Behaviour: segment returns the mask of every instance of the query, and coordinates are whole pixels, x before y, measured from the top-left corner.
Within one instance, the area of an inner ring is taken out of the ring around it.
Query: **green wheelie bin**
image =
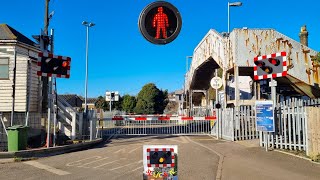
[[[11,152],[22,150],[25,150],[27,146],[28,132],[27,134],[28,128],[29,127],[20,125],[16,125],[7,128],[8,136],[8,151]]]

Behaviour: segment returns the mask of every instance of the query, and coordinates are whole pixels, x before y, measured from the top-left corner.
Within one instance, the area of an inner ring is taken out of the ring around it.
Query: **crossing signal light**
[[[278,59],[273,58],[269,58],[268,61],[275,66],[279,66],[280,64],[280,60]]]
[[[260,68],[262,69],[262,70],[268,74],[272,74],[273,72],[273,68],[272,68],[268,66],[264,66]]]
[[[167,2],[161,1],[156,1],[146,6],[141,13],[139,19],[139,29],[144,38],[150,42],[154,44],[161,44],[163,45],[171,42],[177,37],[180,32],[182,24],[182,19],[180,14],[177,8],[171,4]]]
[[[40,67],[40,71],[37,72],[38,75],[41,76],[51,77],[68,78],[70,77],[70,68],[71,60],[69,57],[55,56],[51,54],[42,55],[44,54],[39,52],[38,65]]]
[[[279,52],[281,53],[276,53],[268,55],[264,55],[259,57],[255,57],[254,60],[254,65],[255,63],[254,70],[254,79],[257,80],[286,76],[287,74],[286,56],[286,52]]]
[[[172,162],[172,153],[169,151],[156,151],[158,152],[153,152],[149,153],[151,154],[150,164],[171,164]]]

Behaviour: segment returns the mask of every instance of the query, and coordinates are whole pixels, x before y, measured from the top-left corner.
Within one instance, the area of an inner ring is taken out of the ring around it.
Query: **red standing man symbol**
[[[168,17],[163,11],[163,7],[159,7],[158,9],[158,13],[156,14],[155,15],[153,19],[153,28],[156,28],[156,39],[160,39],[160,34],[162,31],[162,36],[163,38],[167,38],[167,32],[166,28],[169,27]]]

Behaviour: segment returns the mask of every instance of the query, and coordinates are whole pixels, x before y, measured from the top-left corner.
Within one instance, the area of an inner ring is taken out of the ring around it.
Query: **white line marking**
[[[119,160],[115,160],[107,163],[102,164],[98,166],[92,168],[98,168],[106,165],[111,164],[118,161],[123,160],[125,160],[125,158],[120,158]]]
[[[129,153],[131,153],[140,148],[141,147],[136,147],[138,148],[135,148],[128,152]]]
[[[115,154],[118,153],[122,152],[125,153],[127,151],[125,149],[121,149],[119,150],[114,152]]]
[[[222,172],[222,168],[224,157],[223,155],[216,151],[200,143],[194,141],[188,137],[186,136],[187,139],[193,143],[198,145],[218,155],[219,157],[219,162],[217,170],[216,179],[217,180],[221,180]]]
[[[183,143],[189,143],[188,139],[184,136],[180,136],[180,138],[181,138]]]
[[[140,160],[140,161],[132,163],[122,166],[121,166],[114,168],[110,169],[110,171],[111,171],[125,167],[129,166],[133,164],[137,164],[142,162],[142,160]]]
[[[133,172],[142,168],[144,167],[142,166],[140,167],[139,167],[135,169],[128,172],[129,173]]]
[[[95,156],[91,157],[83,159],[77,161],[71,162],[65,165],[68,166],[78,166],[82,164],[82,163],[79,162],[84,161],[92,158],[97,159],[101,158],[101,156]],[[74,163],[76,164],[73,164]]]
[[[47,165],[45,165],[35,161],[25,161],[27,162],[22,162],[24,163],[40,169],[45,170],[52,173],[59,175],[66,175],[71,174],[71,173],[58,169],[55,168]]]
[[[90,162],[83,164],[77,167],[85,167],[86,169],[85,165],[86,166],[86,165],[90,164],[101,161],[102,160],[107,159],[110,157],[107,157],[103,158]],[[88,168],[89,168],[91,167],[87,167]]]
[[[179,138],[178,139],[174,139],[168,138],[168,140],[176,142],[185,144],[190,142],[183,136],[179,136]]]

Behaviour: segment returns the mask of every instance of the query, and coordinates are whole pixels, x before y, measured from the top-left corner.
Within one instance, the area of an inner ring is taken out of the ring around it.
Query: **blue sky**
[[[140,33],[137,25],[139,14],[145,6],[154,1],[148,0],[50,0],[50,11],[56,11],[49,27],[55,29],[55,54],[72,57],[71,72],[71,79],[58,79],[58,93],[75,93],[84,96],[85,68],[85,41],[86,31],[81,22],[85,20],[97,23],[94,27],[90,28],[89,67],[89,78],[88,97],[94,97],[104,95],[106,90],[116,90],[123,94],[128,93],[133,95],[139,92],[142,86],[149,82],[155,83],[159,88],[173,91],[182,88],[185,70],[186,56],[192,55],[194,49],[211,27],[220,32],[227,31],[227,0],[167,0],[178,8],[182,16],[182,31],[175,41],[164,46],[152,44],[145,40]],[[309,32],[309,46],[318,51],[320,50],[320,16],[319,12],[320,1],[310,0],[299,1],[295,0],[242,0],[243,7],[231,7],[231,29],[244,27],[253,28],[273,28],[295,40],[299,40],[298,34],[302,25],[306,24]],[[32,35],[38,34],[43,26],[44,0],[12,0],[1,2],[0,23],[6,23],[31,38]]]

